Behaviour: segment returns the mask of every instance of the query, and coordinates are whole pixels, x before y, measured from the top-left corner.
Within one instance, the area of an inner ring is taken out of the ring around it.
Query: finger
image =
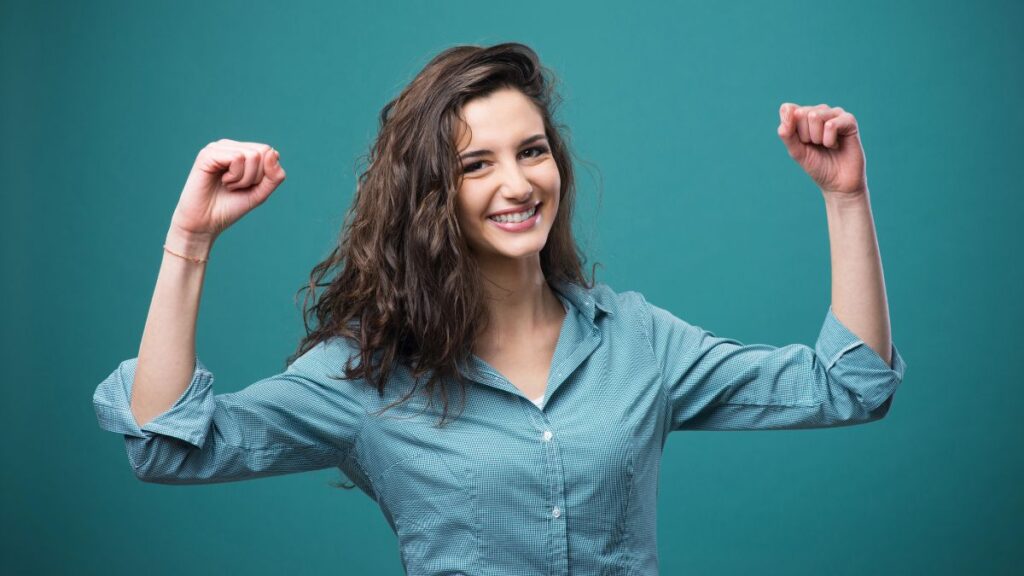
[[[796,127],[799,139],[802,143],[807,144],[811,142],[810,138],[807,114],[810,110],[809,107],[799,107],[794,112]]]
[[[848,112],[844,112],[839,115],[827,121],[824,127],[824,141],[825,145],[831,148],[838,148],[842,138],[857,134],[859,130],[854,116]]]
[[[258,185],[264,178],[264,162],[268,152],[257,152],[258,156],[256,166],[256,174],[254,178],[253,183]]]
[[[275,149],[271,148],[271,149],[265,160],[265,177],[274,183],[279,184],[285,179],[286,175],[285,171],[280,163],[280,153]]]
[[[796,130],[796,125],[794,114],[798,106],[792,103],[784,103],[780,108],[779,114],[781,122],[778,130],[778,134],[787,148],[788,152],[793,159],[801,159],[805,150],[805,145],[801,143]]]
[[[272,149],[264,155],[264,170],[265,178],[258,184],[253,193],[253,198],[257,204],[262,204],[285,178],[285,173],[283,169],[280,165],[279,154],[276,150]]]
[[[224,150],[222,146],[216,142],[211,142],[205,146],[198,154],[193,168],[203,171],[215,176],[224,177],[231,168],[232,154],[228,151]]]
[[[821,142],[821,125],[825,123],[825,119],[821,117],[823,110],[821,110],[821,104],[807,111],[807,137],[811,138],[811,141],[819,145]]]
[[[822,145],[828,148],[836,148],[838,144],[836,129],[837,125],[834,120],[844,114],[845,110],[840,107],[830,108],[828,115],[823,117],[822,130]]]
[[[255,182],[255,178],[257,171],[257,166],[260,160],[260,155],[255,151],[247,148],[243,153],[245,157],[245,172],[241,179],[236,183],[236,188],[241,189],[250,188]]]
[[[222,177],[222,182],[225,186],[230,188],[236,182],[241,179],[244,174],[245,162],[244,156],[241,151],[229,149],[220,150],[220,153],[227,161],[228,169]]]
[[[789,136],[794,134],[793,112],[797,107],[797,105],[792,103],[786,102],[781,105],[779,110],[780,120],[780,129],[779,133],[781,137]]]
[[[259,184],[264,179],[264,164],[265,156],[271,150],[270,146],[263,143],[249,142],[243,142],[243,146],[249,150],[253,151],[257,155],[254,162],[255,168],[255,172],[250,186]]]
[[[825,104],[821,104],[808,111],[807,117],[809,137],[814,144],[822,144],[823,123],[835,115],[830,112],[831,109]]]
[[[233,141],[223,140],[212,142],[205,147],[203,157],[204,170],[215,175],[219,175],[222,183],[226,186],[239,180],[244,175],[244,156],[241,150],[229,143]]]

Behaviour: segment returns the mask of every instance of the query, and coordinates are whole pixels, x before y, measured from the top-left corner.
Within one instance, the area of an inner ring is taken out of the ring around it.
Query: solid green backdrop
[[[863,426],[823,430],[675,434],[669,439],[662,462],[658,530],[663,574],[1008,574],[1024,565],[1022,424],[1017,406],[1022,375],[1020,229],[1023,212],[1021,3],[837,2],[656,3],[532,2],[298,2],[35,2],[5,0],[0,7],[2,233],[3,401],[2,572],[14,574],[402,574],[397,542],[375,504],[362,493],[331,488],[337,470],[218,485],[170,486],[140,483],[131,472],[121,438],[98,429],[91,402],[95,386],[121,362],[136,355],[172,212],[195,154],[217,138],[267,142],[279,149],[289,178],[270,200],[224,234],[212,251],[199,320],[197,350],[225,393],[280,371],[303,331],[295,293],[335,240],[354,191],[356,162],[374,139],[379,110],[436,52],[458,43],[527,42],[559,77],[564,103],[559,112],[580,158],[578,237],[599,275],[616,290],[638,290],[687,321],[746,343],[813,344],[830,301],[830,264],[825,212],[820,192],[787,154],[776,133],[780,103],[841,106],[859,119],[895,339],[909,367],[887,419]]]

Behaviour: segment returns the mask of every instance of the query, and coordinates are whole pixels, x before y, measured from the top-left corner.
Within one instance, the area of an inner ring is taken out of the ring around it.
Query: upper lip
[[[488,217],[506,214],[517,213],[529,210],[530,209],[539,205],[542,201],[536,201],[533,205],[516,207],[492,213],[488,215]]]

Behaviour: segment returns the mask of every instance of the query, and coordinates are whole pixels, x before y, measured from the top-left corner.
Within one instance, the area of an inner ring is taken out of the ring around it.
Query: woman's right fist
[[[286,174],[280,164],[278,152],[266,144],[221,139],[210,143],[199,152],[187,180],[172,218],[172,228],[181,233],[213,239],[247,213],[264,202],[285,178]]]

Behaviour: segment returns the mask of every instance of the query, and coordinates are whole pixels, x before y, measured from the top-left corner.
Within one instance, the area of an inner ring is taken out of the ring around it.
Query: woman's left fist
[[[865,156],[859,136],[857,122],[853,115],[839,107],[830,107],[824,104],[816,106],[800,106],[788,102],[781,105],[778,134],[786,146],[791,157],[803,168],[826,195],[834,194],[843,196],[867,193]]]

